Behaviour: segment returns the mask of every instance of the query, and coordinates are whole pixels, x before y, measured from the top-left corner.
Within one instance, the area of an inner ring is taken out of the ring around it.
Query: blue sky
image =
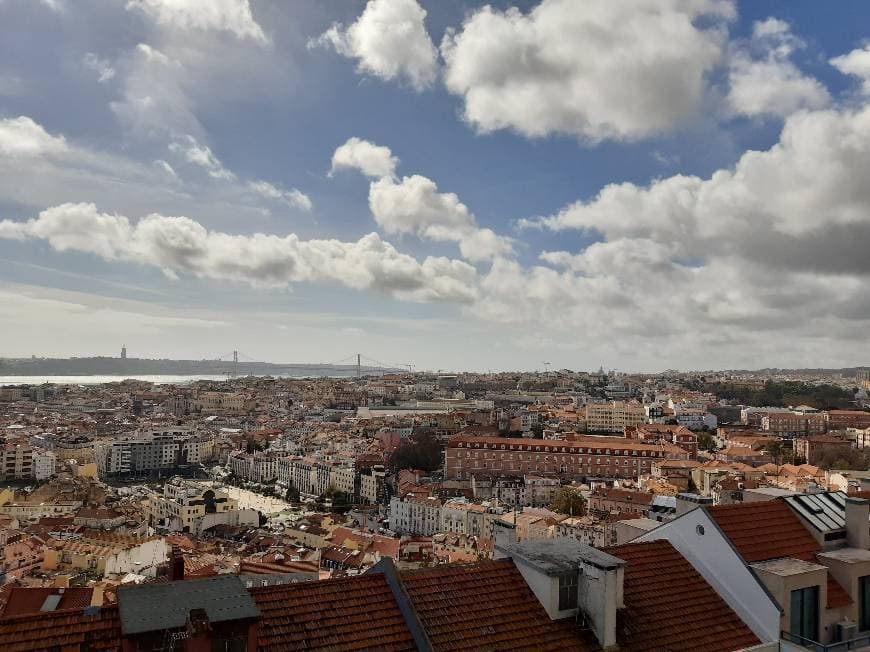
[[[323,362],[355,353],[430,369],[534,369],[544,360],[561,367],[636,370],[855,365],[870,319],[867,292],[870,198],[865,191],[870,142],[867,94],[870,84],[867,2],[739,2],[720,0],[495,2],[376,0],[366,2],[0,0],[0,319],[4,356],[113,354],[123,344],[142,357],[211,357],[236,347],[257,360]]]

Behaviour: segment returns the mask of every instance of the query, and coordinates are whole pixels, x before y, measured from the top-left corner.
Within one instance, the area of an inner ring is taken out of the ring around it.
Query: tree
[[[699,432],[697,436],[698,436],[698,445],[699,449],[709,451],[715,450],[716,446],[714,438],[707,432]]]
[[[389,459],[389,465],[394,472],[405,469],[419,469],[429,472],[439,469],[443,462],[443,447],[434,434],[426,429],[414,433],[393,452]]]
[[[585,513],[586,502],[582,495],[577,491],[567,487],[563,487],[557,491],[549,507],[552,511],[564,514],[568,514],[575,517],[583,516]]]
[[[285,501],[292,503],[296,503],[300,502],[300,491],[295,486],[291,484],[288,488],[285,495]]]
[[[353,495],[339,490],[331,484],[324,494],[319,495],[315,503],[315,511],[323,512],[329,509],[332,513],[343,514],[350,510],[353,506]],[[326,502],[330,500],[331,506],[327,508]]]

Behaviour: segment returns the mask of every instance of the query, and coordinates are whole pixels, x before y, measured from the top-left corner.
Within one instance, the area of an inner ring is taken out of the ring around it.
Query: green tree
[[[563,487],[557,491],[549,507],[552,511],[577,517],[584,515],[586,510],[586,502],[582,495],[577,491],[567,487]]]
[[[414,433],[393,452],[389,459],[389,465],[394,472],[405,469],[419,469],[429,472],[439,469],[443,463],[443,447],[432,431],[424,430]]]
[[[714,438],[707,432],[698,432],[698,446],[700,450],[711,451],[716,450],[716,446]]]
[[[291,484],[288,488],[285,495],[285,501],[292,503],[296,503],[300,502],[300,491],[295,486]]]

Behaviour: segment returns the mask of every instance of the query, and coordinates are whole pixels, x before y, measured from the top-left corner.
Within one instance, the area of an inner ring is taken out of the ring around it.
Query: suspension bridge
[[[275,370],[282,368],[298,368],[327,370],[331,368],[340,368],[347,371],[355,370],[357,378],[374,373],[382,374],[389,372],[406,371],[412,374],[415,366],[411,363],[397,363],[383,362],[361,353],[352,354],[331,362],[306,364],[302,363],[284,364],[264,361],[248,355],[238,350],[233,351],[216,357],[216,361],[232,363],[232,368],[221,373],[230,377],[236,377],[241,375],[241,369],[255,365],[263,365]]]

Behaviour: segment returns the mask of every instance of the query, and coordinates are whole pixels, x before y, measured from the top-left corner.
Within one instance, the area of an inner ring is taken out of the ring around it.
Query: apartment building
[[[799,437],[794,440],[794,450],[795,456],[803,459],[807,463],[811,465],[815,465],[819,462],[823,455],[834,452],[838,454],[843,453],[847,453],[856,445],[850,440],[831,435],[823,434],[806,437]]]
[[[172,531],[199,532],[203,521],[207,515],[232,512],[238,509],[236,500],[230,497],[224,492],[204,487],[196,483],[173,477],[164,485],[162,494],[154,492],[149,495],[145,508],[146,520],[151,527],[164,527]]]
[[[255,408],[257,402],[244,394],[227,392],[203,391],[190,400],[190,410],[205,414],[243,414]]]
[[[617,437],[586,437],[574,440],[534,440],[488,437],[457,437],[451,438],[445,451],[445,479],[467,479],[480,476],[521,476],[531,474],[548,474],[571,479],[578,477],[633,478],[650,472],[652,463],[664,459],[688,459],[689,453],[675,445],[666,443],[648,444]]]
[[[857,410],[830,410],[826,413],[828,424],[828,430],[840,430],[848,428],[866,429],[870,427],[870,412]]]
[[[604,403],[591,403],[586,405],[586,424],[588,432],[608,432],[612,433],[623,432],[624,428],[630,426],[636,426],[647,422],[647,414],[642,404],[635,402],[612,401]]]
[[[227,467],[235,476],[253,482],[263,484],[274,482],[277,477],[277,470],[278,458],[272,454],[259,452],[251,454],[237,451],[228,455]]]
[[[54,475],[56,470],[57,458],[56,454],[52,451],[48,450],[35,450],[33,453],[33,472],[34,478],[38,481],[46,480]]]
[[[213,459],[215,449],[214,436],[208,433],[196,433],[184,428],[178,427],[173,429],[159,430],[152,430],[113,441],[103,441],[95,444],[94,453],[100,479],[122,476],[143,476],[166,475],[175,472],[181,467],[202,463]]]
[[[788,439],[792,439],[825,433],[828,426],[826,416],[822,414],[800,414],[792,412],[772,412],[761,418],[761,429],[775,436]]]
[[[0,463],[0,478],[4,481],[17,480],[21,480],[33,478],[34,473],[33,464],[33,450],[27,445],[7,443],[2,445],[0,452],[2,459]]]
[[[493,537],[493,526],[506,511],[502,508],[470,502],[465,499],[452,499],[442,502],[439,498],[409,494],[403,497],[393,497],[390,502],[390,528],[399,533],[426,536],[443,533],[489,538]]]

